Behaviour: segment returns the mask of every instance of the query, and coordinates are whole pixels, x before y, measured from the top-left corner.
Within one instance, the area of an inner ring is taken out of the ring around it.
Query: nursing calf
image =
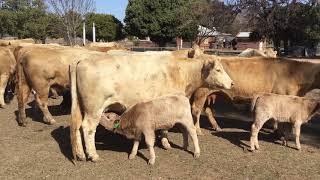
[[[301,149],[300,140],[300,132],[301,124],[308,122],[317,112],[320,108],[320,104],[318,100],[294,96],[284,95],[279,95],[268,93],[264,94],[260,94],[255,97],[252,103],[252,109],[254,117],[254,122],[252,126],[250,142],[251,150],[259,149],[258,138],[258,132],[262,127],[264,123],[270,119],[272,119],[276,122],[283,123],[292,123],[295,135],[296,146],[299,151]],[[285,136],[285,145],[287,139]]]
[[[128,138],[134,140],[134,144],[129,159],[135,158],[141,138],[142,133],[143,134],[150,153],[150,157],[149,164],[153,165],[155,161],[154,143],[155,139],[155,130],[163,129],[167,130],[171,128],[176,124],[180,125],[183,135],[183,146],[186,150],[188,146],[188,134],[190,135],[193,141],[195,149],[194,156],[197,159],[200,155],[200,150],[195,127],[193,123],[193,119],[191,114],[191,110],[188,98],[182,95],[172,95],[170,96],[166,96],[152,100],[138,103],[124,113],[120,116],[114,113],[104,113],[101,118],[100,123],[107,129],[120,134],[124,135]]]

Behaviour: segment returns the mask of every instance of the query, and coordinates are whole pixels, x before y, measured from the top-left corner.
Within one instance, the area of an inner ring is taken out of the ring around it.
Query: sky
[[[128,3],[128,0],[96,0],[96,12],[99,13],[111,14],[113,15],[120,20],[123,21],[123,20],[125,16],[125,10]]]

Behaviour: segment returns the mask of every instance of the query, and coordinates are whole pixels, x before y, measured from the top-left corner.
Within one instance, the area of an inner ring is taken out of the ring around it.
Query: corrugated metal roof
[[[211,36],[216,36],[220,34],[215,28],[211,29],[208,28],[200,25],[198,27],[198,36],[204,36],[202,35]]]
[[[240,32],[235,36],[238,38],[249,38],[251,33],[252,32]]]

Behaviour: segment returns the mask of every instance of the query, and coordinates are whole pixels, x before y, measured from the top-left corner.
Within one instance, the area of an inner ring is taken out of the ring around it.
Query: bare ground
[[[223,129],[223,132],[211,132],[207,122],[203,117],[202,123],[205,135],[199,137],[200,141],[201,153],[200,159],[195,160],[192,155],[193,147],[189,148],[190,152],[181,150],[182,138],[181,133],[171,132],[169,138],[174,148],[170,150],[164,150],[158,144],[155,150],[157,158],[154,166],[147,165],[148,152],[145,145],[140,146],[139,155],[135,160],[128,160],[128,153],[132,147],[132,142],[119,135],[111,134],[99,126],[96,136],[96,144],[101,161],[96,163],[88,162],[78,162],[76,166],[70,161],[71,153],[68,123],[69,115],[58,114],[59,109],[56,105],[50,108],[58,123],[54,125],[45,125],[41,119],[41,113],[32,110],[28,107],[27,111],[29,123],[28,127],[18,127],[16,120],[17,103],[14,101],[4,109],[0,109],[0,179],[320,179],[320,124],[314,123],[303,126],[302,133],[302,152],[295,150],[293,141],[289,142],[289,147],[280,146],[279,141],[274,142],[269,129],[263,129],[259,136],[261,150],[253,153],[247,151],[249,135],[250,122],[220,118],[216,118]],[[52,104],[59,104],[59,100],[53,100]]]

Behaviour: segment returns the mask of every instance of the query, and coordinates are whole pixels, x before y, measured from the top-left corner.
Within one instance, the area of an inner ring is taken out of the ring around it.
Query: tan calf
[[[252,103],[252,108],[254,116],[254,122],[252,125],[250,142],[251,150],[259,149],[258,138],[258,133],[266,121],[272,119],[277,122],[282,123],[289,123],[293,124],[293,128],[295,135],[296,146],[299,151],[301,149],[300,140],[300,132],[301,124],[308,122],[317,112],[320,107],[319,101],[313,99],[309,99],[301,97],[286,95],[279,95],[268,93],[260,94],[255,97]],[[285,142],[286,145],[286,139]]]
[[[196,130],[191,113],[190,103],[188,98],[182,95],[172,95],[170,96],[166,96],[149,101],[138,103],[121,115],[120,117],[114,113],[104,113],[101,118],[100,122],[106,129],[111,130],[116,133],[123,134],[128,138],[134,140],[134,144],[129,159],[135,158],[141,138],[142,133],[144,135],[146,143],[150,152],[150,157],[149,164],[153,165],[155,161],[154,143],[155,139],[155,130],[164,129],[168,130],[176,124],[180,124],[181,129],[183,133],[183,146],[186,150],[188,146],[188,134],[190,135],[193,141],[195,149],[194,156],[197,159],[200,155],[200,150]]]

